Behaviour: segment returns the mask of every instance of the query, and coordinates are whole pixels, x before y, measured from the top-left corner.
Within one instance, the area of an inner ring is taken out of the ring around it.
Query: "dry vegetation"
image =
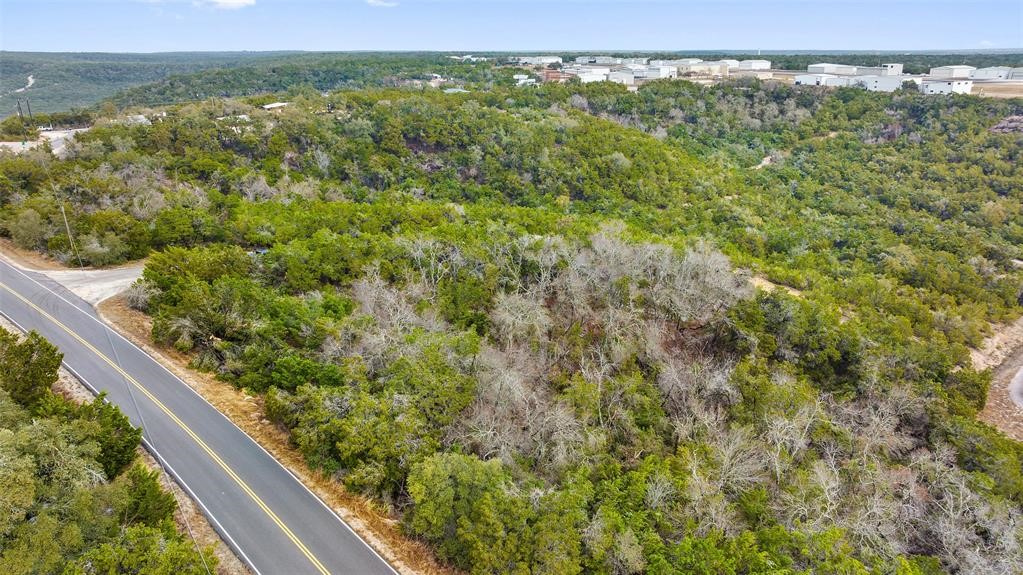
[[[300,453],[290,446],[288,432],[265,419],[261,398],[250,396],[214,378],[211,374],[199,372],[188,367],[190,357],[166,347],[154,348],[150,338],[152,322],[148,316],[129,307],[122,295],[104,301],[97,307],[101,317],[122,334],[165,366],[199,393],[274,456],[335,511],[400,573],[414,573],[426,575],[449,575],[458,572],[439,563],[424,544],[409,539],[402,535],[397,521],[367,499],[349,493],[338,483],[325,475],[309,469]]]
[[[7,238],[0,238],[0,256],[24,269],[35,270],[65,270],[67,267],[55,259],[37,251],[23,249],[17,246],[14,242]]]

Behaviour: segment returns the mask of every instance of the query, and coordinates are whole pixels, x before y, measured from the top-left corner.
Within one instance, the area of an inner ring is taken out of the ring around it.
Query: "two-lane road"
[[[146,446],[162,462],[203,509],[215,528],[253,570],[260,574],[342,574],[393,575],[394,570],[297,479],[246,434],[162,365],[101,322],[89,304],[38,273],[24,272],[0,260],[0,313],[22,328],[39,332],[63,352],[65,366],[96,392],[103,391],[138,426],[143,426]]]

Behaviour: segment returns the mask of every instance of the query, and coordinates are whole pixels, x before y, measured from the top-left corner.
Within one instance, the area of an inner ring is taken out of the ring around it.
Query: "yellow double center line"
[[[106,363],[142,393],[193,439],[208,456],[222,468],[239,486],[272,520],[309,560],[318,571],[324,575],[331,575],[323,565],[289,528],[234,471],[224,462],[222,458],[165,405],[145,387],[102,352],[53,316],[5,284],[0,281],[0,287],[14,296],[62,329]]]

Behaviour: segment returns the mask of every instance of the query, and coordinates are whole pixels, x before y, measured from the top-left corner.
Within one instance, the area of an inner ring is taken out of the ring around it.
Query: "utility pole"
[[[23,119],[23,114],[20,99],[17,99],[17,107],[18,111],[19,119]]]
[[[84,268],[84,264],[82,260],[79,252],[74,242],[67,218],[63,202],[62,201],[60,207],[66,228],[67,233],[69,238],[69,242],[78,260],[80,267]]]
[[[34,123],[34,117],[33,117],[31,109],[29,100],[26,97],[26,105],[29,117],[31,122]]]

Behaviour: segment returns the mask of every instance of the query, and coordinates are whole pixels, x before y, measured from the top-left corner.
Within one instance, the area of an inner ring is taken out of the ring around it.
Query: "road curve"
[[[339,574],[394,575],[395,571],[322,502],[261,447],[187,385],[137,347],[105,325],[90,305],[42,274],[24,271],[0,260],[0,313],[22,328],[39,332],[63,352],[65,366],[95,392],[106,391],[107,397],[144,430],[143,442],[201,507],[213,526],[256,574]]]

